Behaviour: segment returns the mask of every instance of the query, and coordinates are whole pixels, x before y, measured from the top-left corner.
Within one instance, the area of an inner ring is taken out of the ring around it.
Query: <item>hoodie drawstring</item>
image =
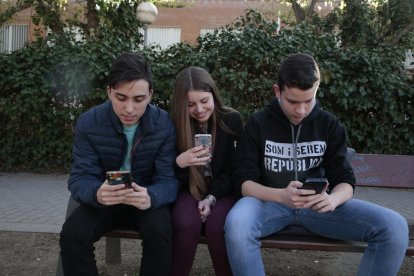
[[[294,127],[291,123],[292,144],[293,158],[294,163],[295,181],[298,181],[298,173],[297,154],[297,150],[296,150],[299,137],[301,129],[301,123],[298,127],[296,138],[294,132]]]

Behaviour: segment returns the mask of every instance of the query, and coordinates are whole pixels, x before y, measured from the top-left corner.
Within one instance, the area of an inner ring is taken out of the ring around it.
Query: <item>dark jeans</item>
[[[98,275],[94,251],[94,243],[100,239],[105,233],[120,226],[130,225],[137,228],[142,238],[142,256],[140,274],[145,276],[150,275],[168,275],[170,270],[171,260],[171,221],[170,208],[166,206],[161,208],[142,211],[131,206],[125,205],[116,205],[99,209],[83,204],[81,204],[64,223],[60,236],[60,244],[63,268],[65,276]]]
[[[205,223],[202,222],[198,211],[198,201],[191,196],[188,192],[182,192],[179,195],[174,207],[172,216],[173,222],[173,250],[171,275],[176,276],[182,276],[189,275],[193,264],[200,235],[204,233],[216,276],[225,276],[232,275],[228,260],[224,237],[224,225],[227,214],[236,201],[235,197],[229,196],[219,199],[211,209],[211,213]]]

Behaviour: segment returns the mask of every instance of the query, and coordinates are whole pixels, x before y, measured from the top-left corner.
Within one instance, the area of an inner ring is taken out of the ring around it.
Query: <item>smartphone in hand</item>
[[[129,171],[109,171],[107,172],[106,173],[106,178],[108,182],[110,185],[125,184],[126,186],[126,188],[130,188],[132,183],[132,179],[131,175]]]
[[[212,147],[212,135],[210,134],[195,134],[195,138],[194,136],[195,142],[195,146],[203,146],[204,149],[211,149]],[[211,153],[209,153],[201,156],[199,157],[204,157],[211,156]]]
[[[323,190],[328,182],[327,178],[307,178],[303,185],[300,189],[304,189],[313,190],[318,194],[322,193]]]

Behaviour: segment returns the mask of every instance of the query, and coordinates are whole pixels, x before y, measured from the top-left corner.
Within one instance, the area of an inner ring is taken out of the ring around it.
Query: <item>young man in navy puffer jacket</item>
[[[98,275],[93,244],[107,232],[122,225],[128,224],[137,227],[142,237],[143,254],[140,275],[168,275],[171,262],[171,224],[169,204],[175,201],[179,185],[174,175],[174,164],[176,156],[176,138],[175,129],[167,112],[150,104],[151,97],[153,93],[152,78],[150,66],[144,57],[138,54],[123,53],[114,60],[108,78],[107,94],[110,101],[95,107],[81,115],[76,126],[73,150],[73,164],[68,184],[72,197],[81,204],[64,223],[60,237],[62,262],[65,275]],[[132,179],[131,188],[124,184],[110,185],[106,179],[106,171],[130,170]]]

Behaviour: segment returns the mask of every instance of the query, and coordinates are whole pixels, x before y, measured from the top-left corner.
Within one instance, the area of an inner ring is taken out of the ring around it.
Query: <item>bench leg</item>
[[[60,254],[59,253],[58,263],[56,272],[56,276],[64,276],[62,265],[62,262]]]
[[[120,264],[121,262],[121,255],[120,242],[120,238],[118,238],[106,237],[106,263],[109,264]]]

